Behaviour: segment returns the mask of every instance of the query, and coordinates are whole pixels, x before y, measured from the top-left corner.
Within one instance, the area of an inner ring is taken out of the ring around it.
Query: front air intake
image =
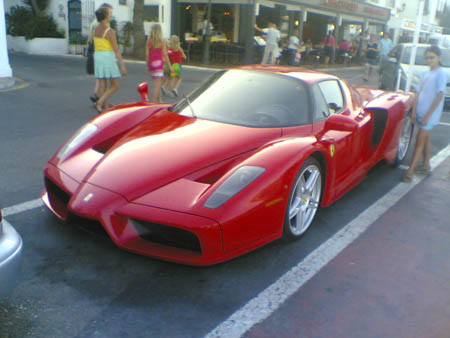
[[[130,219],[131,223],[141,238],[153,242],[173,247],[184,249],[201,253],[200,243],[196,235],[189,231],[182,229],[170,226],[134,219]]]

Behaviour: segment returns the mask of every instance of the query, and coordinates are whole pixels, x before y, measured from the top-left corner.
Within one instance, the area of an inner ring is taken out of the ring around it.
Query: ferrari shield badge
[[[90,193],[86,195],[83,200],[84,202],[88,202],[94,195],[91,193]]]
[[[333,157],[335,152],[335,146],[332,144],[331,144],[329,149],[330,151],[330,156]]]

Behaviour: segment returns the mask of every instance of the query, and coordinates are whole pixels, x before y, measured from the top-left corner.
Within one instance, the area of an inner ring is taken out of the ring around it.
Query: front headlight
[[[261,167],[253,166],[244,166],[235,171],[231,176],[227,178],[225,182],[210,196],[204,205],[207,208],[213,209],[217,208],[223,204],[232,197],[238,193],[263,173],[266,169]]]
[[[61,159],[65,156],[71,151],[82,143],[93,134],[98,130],[98,128],[95,124],[89,123],[85,125],[76,132],[65,144],[58,153],[57,157]]]

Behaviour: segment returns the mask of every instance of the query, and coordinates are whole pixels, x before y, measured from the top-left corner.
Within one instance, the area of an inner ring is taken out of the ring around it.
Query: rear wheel
[[[398,142],[398,146],[397,153],[396,157],[394,161],[394,165],[398,166],[403,162],[406,157],[409,148],[412,141],[414,129],[414,125],[411,120],[411,111],[409,111],[404,120],[401,133]]]
[[[313,221],[319,205],[322,191],[322,178],[321,167],[317,160],[311,157],[306,160],[299,171],[291,189],[288,205],[286,209],[283,233],[284,238],[289,239],[297,239],[307,230]]]

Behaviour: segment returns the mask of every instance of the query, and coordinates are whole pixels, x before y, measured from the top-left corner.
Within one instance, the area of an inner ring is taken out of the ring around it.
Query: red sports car
[[[408,116],[412,97],[408,94],[352,86],[332,75],[295,68],[255,65],[216,72],[199,87],[175,105],[152,103],[145,101],[120,105],[96,117],[76,132],[49,161],[45,168],[45,188],[42,197],[47,206],[62,220],[90,220],[90,226],[101,225],[119,247],[137,253],[165,260],[194,265],[211,265],[243,254],[281,237],[295,239],[302,235],[312,223],[319,206],[328,206],[362,180],[370,168],[380,161],[400,163],[406,155],[411,139],[413,127]],[[145,97],[145,88],[140,93]]]

